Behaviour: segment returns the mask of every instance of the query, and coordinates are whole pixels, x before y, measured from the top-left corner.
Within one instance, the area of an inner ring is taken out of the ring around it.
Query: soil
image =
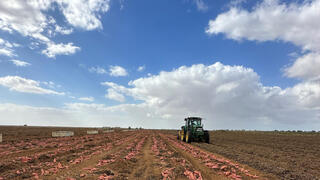
[[[190,179],[198,180],[205,179],[313,179],[320,178],[319,135],[314,134],[262,132],[218,131],[211,132],[211,144],[193,142],[189,144],[176,139],[176,131],[152,130],[119,131],[104,133],[99,129],[99,134],[93,135],[86,135],[86,130],[93,130],[89,128],[28,127],[0,127],[0,133],[3,133],[4,142],[0,143],[0,179],[95,179]],[[69,137],[51,138],[51,132],[58,130],[71,130],[75,132],[75,136]]]
[[[214,131],[210,133],[211,139],[210,144],[194,143],[192,144],[210,152],[218,154],[263,172],[278,179],[320,179],[320,133],[310,132],[275,132],[247,131]]]

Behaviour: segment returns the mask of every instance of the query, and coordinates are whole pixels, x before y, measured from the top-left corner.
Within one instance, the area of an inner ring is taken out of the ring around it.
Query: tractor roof
[[[202,120],[202,118],[200,117],[188,117],[184,119],[186,120],[184,121],[191,120]]]

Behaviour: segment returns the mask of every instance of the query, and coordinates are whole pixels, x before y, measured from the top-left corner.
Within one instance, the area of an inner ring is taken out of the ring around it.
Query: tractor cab
[[[202,118],[198,117],[187,117],[189,118],[185,118],[185,123],[184,130],[185,132],[189,130],[192,132],[190,133],[195,133],[202,134],[203,132],[203,125],[201,123]]]
[[[202,127],[201,120],[203,120],[199,117],[187,117],[189,118],[185,118],[186,124],[185,126],[188,127]]]

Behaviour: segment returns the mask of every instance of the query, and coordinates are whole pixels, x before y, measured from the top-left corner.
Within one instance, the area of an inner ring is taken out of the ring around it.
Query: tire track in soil
[[[117,153],[117,157],[115,161],[103,167],[105,169],[112,175],[112,180],[117,180],[130,179],[129,177],[134,175],[135,169],[140,166],[138,166],[139,161],[141,161],[141,156],[143,156],[143,152],[146,146],[146,142],[148,139],[148,133],[143,133],[138,136],[134,138],[131,143],[125,144],[128,145],[120,149]],[[108,176],[108,173],[104,173],[107,174]],[[133,178],[136,179],[138,178]]]
[[[204,180],[208,180],[212,179],[217,180],[226,180],[229,179],[221,175],[214,173],[211,169],[206,166],[199,160],[195,159],[192,155],[187,152],[183,151],[183,150],[178,148],[173,145],[166,139],[161,136],[159,137],[168,145],[170,149],[176,152],[184,158],[189,162],[190,162],[192,166],[200,171],[202,176]]]
[[[146,140],[146,142],[142,150],[142,155],[137,157],[138,158],[138,162],[136,164],[135,169],[133,169],[131,174],[129,177],[129,179],[143,179],[148,180],[161,179],[162,176],[161,175],[159,163],[159,160],[154,157],[152,150],[151,151],[152,141],[151,136],[148,136]]]
[[[170,144],[174,148],[179,151],[183,154],[191,161],[198,163],[201,168],[210,170],[215,169],[214,173],[220,175],[221,178],[226,179],[264,179],[271,179],[264,173],[252,168],[245,165],[239,164],[225,158],[219,155],[215,155],[209,151],[207,151],[197,146],[182,142],[176,140],[175,136],[160,134],[160,136]],[[195,143],[204,147],[208,147],[209,144]],[[183,148],[180,149],[179,147],[181,144]],[[188,150],[186,151],[182,150],[185,148]],[[211,156],[211,158],[207,159],[208,156]],[[214,167],[210,168],[213,163]],[[180,145],[176,146],[176,142]],[[217,160],[219,162],[213,162]],[[213,179],[218,179],[216,178],[213,177]],[[273,179],[275,178],[270,178]]]

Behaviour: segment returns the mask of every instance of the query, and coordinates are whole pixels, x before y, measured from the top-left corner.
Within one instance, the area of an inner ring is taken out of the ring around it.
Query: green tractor
[[[197,142],[204,142],[209,143],[210,141],[209,131],[203,130],[203,126],[201,123],[202,118],[198,117],[187,117],[189,118],[185,118],[185,125],[181,127],[181,130],[179,130],[177,137],[178,140],[184,141],[188,143],[191,143],[192,141]]]

